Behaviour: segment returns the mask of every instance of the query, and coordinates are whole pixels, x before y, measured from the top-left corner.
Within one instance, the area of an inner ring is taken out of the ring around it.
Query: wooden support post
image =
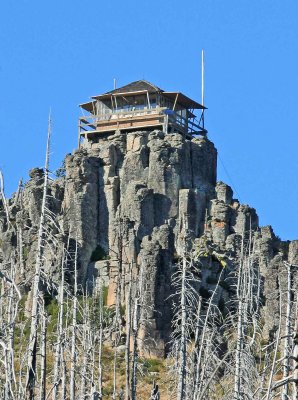
[[[174,103],[173,110],[174,112],[176,105],[179,94],[178,92],[176,95],[176,97]]]
[[[148,108],[151,109],[150,98],[149,97],[149,93],[147,90],[147,98],[148,104]]]
[[[79,120],[78,129],[78,148],[80,148],[80,122]]]

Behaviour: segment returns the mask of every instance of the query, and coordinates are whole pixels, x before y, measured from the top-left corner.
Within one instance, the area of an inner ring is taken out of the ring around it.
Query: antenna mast
[[[201,102],[204,107],[204,49],[202,49],[201,66],[201,86],[202,84],[201,91],[201,95],[202,99]]]
[[[204,49],[202,49],[201,64],[201,103],[203,107],[204,105],[204,58],[205,54],[204,53]],[[202,117],[201,115],[202,122],[202,126],[204,130],[204,108],[202,111]]]

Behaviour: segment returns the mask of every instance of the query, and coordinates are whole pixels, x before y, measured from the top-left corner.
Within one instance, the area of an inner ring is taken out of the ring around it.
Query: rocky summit
[[[60,243],[67,241],[78,248],[78,277],[80,285],[92,292],[102,281],[108,289],[107,305],[115,304],[120,261],[122,278],[122,303],[126,299],[130,280],[139,275],[139,264],[143,265],[144,290],[143,297],[146,306],[143,310],[146,322],[141,329],[144,353],[157,356],[165,356],[171,332],[172,309],[170,300],[173,289],[171,281],[173,266],[186,249],[197,252],[200,258],[200,284],[198,288],[202,296],[214,288],[220,266],[225,268],[226,276],[239,265],[244,237],[252,240],[254,262],[259,264],[260,277],[261,313],[263,321],[263,334],[268,337],[276,330],[279,306],[277,298],[270,295],[278,290],[280,284],[285,292],[287,284],[285,262],[298,265],[298,241],[284,242],[277,237],[270,226],[259,227],[256,210],[233,198],[233,190],[223,182],[217,182],[217,152],[213,143],[205,137],[184,138],[181,134],[165,134],[158,130],[114,134],[100,139],[96,142],[87,142],[72,154],[66,156],[61,176],[49,182],[47,207],[52,218],[48,222],[52,235],[44,245],[44,273],[50,282],[58,285],[60,263],[56,260],[62,257]],[[7,202],[11,217],[8,222],[2,201],[0,211],[0,261],[7,269],[12,259],[18,258],[17,282],[26,281],[25,290],[30,291],[35,267],[37,236],[42,198],[44,174],[42,169],[35,168],[30,171],[30,180]],[[228,308],[231,291],[230,285],[222,285],[216,293],[217,303]],[[66,278],[71,283],[74,277],[70,269]]]

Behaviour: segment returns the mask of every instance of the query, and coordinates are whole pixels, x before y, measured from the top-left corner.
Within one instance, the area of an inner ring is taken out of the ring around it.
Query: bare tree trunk
[[[13,353],[13,338],[14,334],[13,329],[13,289],[12,284],[8,292],[7,320],[7,325],[8,327],[7,332],[8,338],[8,342],[6,345],[1,339],[1,345],[3,349],[4,355],[4,363],[5,367],[4,369],[5,373],[4,394],[4,399],[14,399],[14,394],[13,387],[15,383],[14,368],[13,360],[14,362]],[[5,340],[6,332],[4,331],[3,339]]]
[[[11,262],[11,280],[12,282],[10,286],[9,293],[8,318],[8,343],[9,361],[7,365],[7,371],[9,379],[9,383],[11,394],[11,396],[14,400],[14,392],[13,387],[16,388],[15,364],[14,355],[14,339],[15,321],[17,316],[18,308],[19,301],[21,300],[21,295],[15,283],[15,265],[13,259]],[[15,297],[14,293],[16,291],[17,299],[15,302]]]
[[[181,333],[179,357],[179,375],[177,396],[177,400],[181,400],[185,399],[186,373],[186,365],[187,349],[186,326],[187,317],[186,314],[186,272],[187,266],[186,255],[184,254],[182,265],[181,295],[180,303],[181,313]]]
[[[120,330],[121,328],[119,321],[121,317],[120,314],[120,281],[117,277],[117,283],[116,304],[115,317],[114,346],[114,351],[113,372],[113,394],[112,396],[113,400],[115,400],[117,395],[117,346],[118,346],[121,334]]]
[[[286,319],[284,353],[283,379],[285,380],[289,377],[290,365],[290,358],[289,358],[291,339],[290,334],[291,336],[291,313],[292,305],[291,301],[292,293],[292,280],[291,265],[288,263],[286,263],[287,271],[287,300]],[[283,386],[282,393],[282,400],[288,400],[289,392],[289,382],[285,382],[287,383]]]
[[[274,354],[272,362],[268,385],[267,389],[266,400],[270,400],[270,399],[272,392],[272,385],[277,359],[277,355],[280,341],[280,337],[282,318],[282,298],[281,294],[279,278],[278,277],[279,295],[279,324],[278,329],[276,333],[276,340]]]
[[[95,304],[95,298],[96,297],[92,296],[92,305],[91,309],[88,323],[89,337],[89,350],[88,350],[90,354],[90,367],[87,368],[90,370],[90,382],[91,386],[90,387],[91,399],[95,399],[98,394],[97,388],[96,383],[97,385],[97,379],[95,379],[95,373],[96,375],[95,367],[96,353],[97,333],[97,329],[95,333],[95,331],[93,321],[94,323],[94,314],[97,304]],[[93,284],[93,287],[95,287],[95,284]]]
[[[28,359],[27,368],[26,387],[27,395],[30,400],[34,399],[34,395],[36,375],[36,361],[38,318],[39,310],[38,303],[40,288],[40,278],[42,266],[42,260],[46,214],[46,206],[48,183],[49,159],[51,128],[51,118],[49,115],[48,132],[46,154],[44,173],[43,195],[38,236],[37,251],[35,265],[35,273],[33,282],[32,293],[31,323],[28,351]]]
[[[56,347],[55,354],[54,371],[54,375],[53,380],[54,386],[52,395],[52,399],[57,400],[58,388],[61,378],[58,373],[61,371],[62,362],[61,362],[63,347],[62,343],[63,339],[63,328],[64,306],[64,268],[65,258],[62,254],[61,276],[61,280],[59,290],[59,309],[57,342]]]
[[[75,372],[76,356],[76,348],[77,326],[77,290],[78,292],[77,283],[77,263],[78,249],[77,236],[76,238],[75,254],[74,271],[74,291],[73,296],[72,319],[72,328],[71,345],[70,368],[70,400],[76,400]]]
[[[215,295],[216,295],[223,272],[223,268],[219,275],[216,285],[208,302],[207,311],[205,317],[201,336],[199,349],[199,353],[196,360],[196,368],[193,397],[193,400],[198,396],[201,391],[203,382],[202,378],[200,377],[201,373],[201,369],[203,354],[205,347],[205,341],[208,331],[208,326],[211,312],[211,308],[213,304]],[[198,344],[199,324],[200,320],[200,316],[198,313],[198,322],[196,334],[195,339],[195,350],[197,350]],[[199,306],[198,311],[200,314],[201,306],[201,298],[199,298]]]
[[[8,399],[15,399],[15,395],[17,394],[17,383],[15,371],[15,356],[14,345],[16,320],[18,313],[18,308],[21,297],[20,291],[15,281],[15,255],[12,255],[10,265],[10,274],[8,275],[5,270],[0,271],[0,285],[1,289],[0,298],[0,345],[3,350],[3,358],[0,358],[0,362],[4,367],[3,374],[0,373],[0,380],[1,390],[3,390],[0,395],[1,395]]]
[[[134,304],[133,320],[132,327],[133,348],[132,355],[132,366],[131,387],[131,400],[136,400],[137,396],[137,377],[138,355],[138,340],[140,324],[141,309],[143,298],[143,265],[141,262],[140,269],[138,278],[140,284],[136,285],[136,290]]]
[[[292,400],[297,400],[298,398],[298,296],[296,296],[296,301],[295,324],[293,336],[293,342],[294,346],[293,351],[293,384],[292,388],[293,393],[292,396]]]
[[[129,283],[126,305],[127,303],[126,312],[127,310],[126,317],[126,340],[125,353],[126,375],[126,400],[130,400],[130,350],[131,328],[131,306],[132,284],[132,268],[133,266],[131,262],[130,266]]]
[[[3,304],[5,288],[5,284],[3,279],[1,279],[1,283],[0,300],[0,332],[3,332],[4,330],[4,304]]]
[[[103,286],[102,281],[100,287],[99,304],[100,309],[99,312],[99,334],[98,355],[98,382],[99,400],[101,400],[103,396],[102,391],[102,378],[103,380],[102,371],[102,356],[103,336]]]
[[[135,300],[134,309],[133,328],[132,326],[133,334],[133,342],[132,363],[132,367],[131,388],[131,398],[132,400],[136,400],[137,378],[137,368],[138,350],[138,346],[137,339],[138,341],[139,323],[140,305],[140,301],[139,297],[136,296]]]
[[[212,381],[215,377],[218,370],[221,366],[226,360],[230,355],[228,351],[219,362],[214,370],[206,383],[202,389],[202,391],[198,393],[198,397],[197,400],[202,400],[206,399],[205,395]]]
[[[87,371],[87,360],[89,343],[88,330],[89,309],[87,295],[87,290],[85,295],[83,297],[83,340],[81,344],[83,355],[82,363],[81,378],[80,399],[85,399],[86,391],[86,387],[87,377],[86,379]]]
[[[203,297],[199,296],[198,307],[197,306],[196,319],[195,334],[193,347],[192,358],[192,370],[193,390],[193,394],[192,396],[193,400],[196,400],[197,396],[197,391],[199,379],[198,357],[198,353],[197,350],[199,346],[199,342],[201,325],[201,314],[202,302],[202,298]]]
[[[234,400],[240,400],[241,398],[241,381],[242,379],[241,374],[241,370],[242,366],[241,363],[241,359],[243,347],[243,304],[242,299],[240,299],[238,305],[238,311],[237,334],[236,356],[235,361],[235,367],[234,390]]]
[[[66,398],[66,362],[64,352],[64,344],[62,345],[61,358],[61,390],[60,392],[61,396],[61,400],[65,400]]]
[[[5,214],[6,214],[7,224],[10,225],[10,221],[9,214],[8,206],[6,200],[4,189],[4,179],[2,171],[0,169],[0,195],[1,195],[4,208]]]
[[[122,261],[123,253],[123,240],[122,225],[120,225],[118,235],[118,270],[116,288],[115,322],[115,326],[114,335],[115,335],[114,342],[114,353],[113,376],[113,392],[112,399],[115,400],[117,393],[117,347],[119,343],[121,336],[121,300],[122,290],[123,260]],[[123,222],[120,220],[121,224]]]
[[[41,300],[42,304],[40,308],[41,316],[41,334],[40,353],[41,363],[40,384],[40,394],[39,399],[41,400],[45,400],[46,398],[46,336],[47,320],[45,312],[44,303],[44,299],[42,298]]]
[[[238,274],[237,284],[237,288],[236,290],[238,303],[237,320],[237,339],[235,361],[235,366],[234,387],[234,391],[233,400],[241,400],[241,394],[242,372],[242,367],[241,363],[243,354],[242,355],[243,349],[243,322],[244,302],[243,304],[244,296],[245,285],[244,256],[244,231],[242,237],[240,263]]]

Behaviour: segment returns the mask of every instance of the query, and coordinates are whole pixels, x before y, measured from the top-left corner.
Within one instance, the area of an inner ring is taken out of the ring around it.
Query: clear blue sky
[[[6,176],[6,191],[8,195],[16,189],[19,176],[28,179],[29,168],[43,165],[48,113],[51,106],[53,119],[52,170],[56,170],[65,154],[76,148],[77,134],[78,103],[88,101],[89,97],[112,89],[114,76],[119,86],[143,78],[167,90],[178,90],[200,101],[200,52],[203,47],[206,53],[206,125],[228,173],[219,161],[218,178],[233,186],[242,201],[256,208],[262,225],[271,224],[281,239],[298,239],[297,186],[298,104],[298,0],[211,0],[207,1],[195,0],[106,1],[92,0],[85,2],[77,0],[50,1],[18,0],[2,2],[0,21],[0,167]]]

